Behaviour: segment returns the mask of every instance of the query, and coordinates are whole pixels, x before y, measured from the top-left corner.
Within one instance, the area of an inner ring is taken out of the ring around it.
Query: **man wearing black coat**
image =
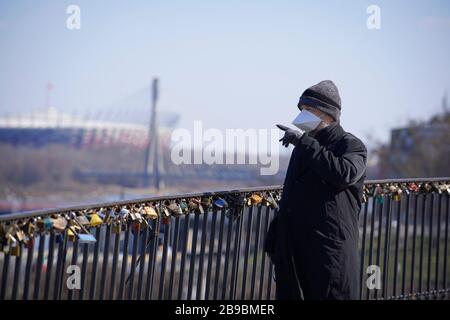
[[[269,228],[265,241],[265,249],[275,266],[276,299],[358,299],[358,218],[361,205],[363,184],[365,176],[367,151],[365,145],[356,137],[342,128],[339,122],[341,107],[341,102],[338,90],[332,81],[325,80],[307,89],[300,98],[298,106],[301,111],[298,127],[304,130],[293,130],[283,126],[278,127],[286,132],[281,140],[285,146],[294,145],[285,180],[279,210]]]

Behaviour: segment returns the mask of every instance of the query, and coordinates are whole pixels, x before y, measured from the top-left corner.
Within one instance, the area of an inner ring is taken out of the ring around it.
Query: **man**
[[[358,230],[358,219],[361,203],[363,184],[365,176],[367,151],[365,145],[357,138],[343,129],[340,124],[341,101],[337,87],[332,81],[325,80],[305,90],[297,104],[301,112],[294,122],[301,130],[294,130],[278,125],[285,133],[281,140],[284,146],[294,145],[284,184],[280,208],[270,226],[265,241],[265,250],[275,265],[276,299],[358,299],[358,270],[357,266]]]

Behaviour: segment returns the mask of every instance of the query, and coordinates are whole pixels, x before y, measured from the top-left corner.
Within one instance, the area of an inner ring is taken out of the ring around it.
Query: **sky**
[[[450,1],[444,1],[282,1],[173,1],[39,0],[0,1],[0,115],[35,110],[44,106],[46,82],[54,83],[50,104],[63,111],[82,113],[88,110],[109,110],[102,109],[150,84],[153,77],[160,78],[160,108],[180,114],[179,127],[192,129],[195,120],[202,120],[204,128],[232,129],[236,128],[272,129],[276,123],[289,124],[298,113],[296,105],[299,97],[306,88],[324,79],[334,80],[339,89],[342,101],[342,126],[368,143],[370,136],[381,141],[387,141],[392,128],[405,125],[409,119],[427,119],[431,114],[439,111],[442,97],[450,88]],[[77,4],[81,11],[81,27],[78,31],[66,28],[67,6]],[[366,23],[369,15],[366,11],[369,5],[380,6],[381,30],[368,30]]]

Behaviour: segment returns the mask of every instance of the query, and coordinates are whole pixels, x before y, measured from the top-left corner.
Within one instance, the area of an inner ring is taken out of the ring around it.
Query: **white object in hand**
[[[307,132],[314,130],[319,125],[322,120],[319,117],[312,113],[306,110],[302,110],[297,117],[293,120],[292,124],[293,124],[298,128]]]

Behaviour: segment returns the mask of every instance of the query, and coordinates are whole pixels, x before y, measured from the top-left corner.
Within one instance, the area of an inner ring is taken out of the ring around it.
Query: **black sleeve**
[[[305,161],[309,166],[313,170],[325,181],[339,188],[345,188],[351,185],[360,179],[365,172],[366,166],[367,150],[363,143],[356,139],[347,139],[344,141],[345,152],[341,155],[337,156],[325,147],[320,145],[318,141],[309,135],[304,134],[297,145],[304,157]]]

